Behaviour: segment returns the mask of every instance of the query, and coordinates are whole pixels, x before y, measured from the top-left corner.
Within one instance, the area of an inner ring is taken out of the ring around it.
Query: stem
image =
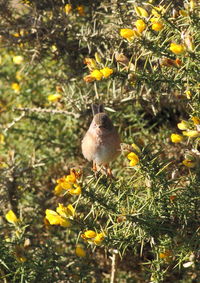
[[[112,256],[110,257],[111,259],[111,274],[110,283],[115,283],[116,281],[116,271],[117,259],[117,255],[118,251],[114,250]]]

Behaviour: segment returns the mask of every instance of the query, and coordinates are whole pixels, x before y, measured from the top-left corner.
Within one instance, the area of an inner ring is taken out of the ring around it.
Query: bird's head
[[[112,122],[106,113],[99,113],[95,115],[93,119],[93,125],[97,128],[102,129],[111,130],[113,129],[113,125]]]

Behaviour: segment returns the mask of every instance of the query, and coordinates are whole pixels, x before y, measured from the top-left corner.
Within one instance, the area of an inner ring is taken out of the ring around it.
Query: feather
[[[99,113],[103,113],[104,112],[104,108],[103,104],[93,104],[91,105],[93,116],[94,116]]]

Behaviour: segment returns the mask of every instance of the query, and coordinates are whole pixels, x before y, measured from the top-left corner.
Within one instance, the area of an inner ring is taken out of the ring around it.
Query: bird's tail
[[[104,108],[103,104],[93,104],[91,105],[93,116],[99,113],[100,113],[104,112]]]

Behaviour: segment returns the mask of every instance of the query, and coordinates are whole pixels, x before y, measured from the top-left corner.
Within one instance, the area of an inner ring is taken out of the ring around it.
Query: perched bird
[[[84,157],[89,161],[93,161],[93,171],[97,171],[99,167],[103,167],[105,169],[108,176],[112,176],[111,168],[110,170],[109,166],[109,162],[113,161],[120,153],[120,139],[118,134],[112,123],[112,122],[108,116],[104,111],[103,105],[98,105],[94,104],[92,105],[93,119],[89,128],[84,137],[82,141],[82,152]]]

